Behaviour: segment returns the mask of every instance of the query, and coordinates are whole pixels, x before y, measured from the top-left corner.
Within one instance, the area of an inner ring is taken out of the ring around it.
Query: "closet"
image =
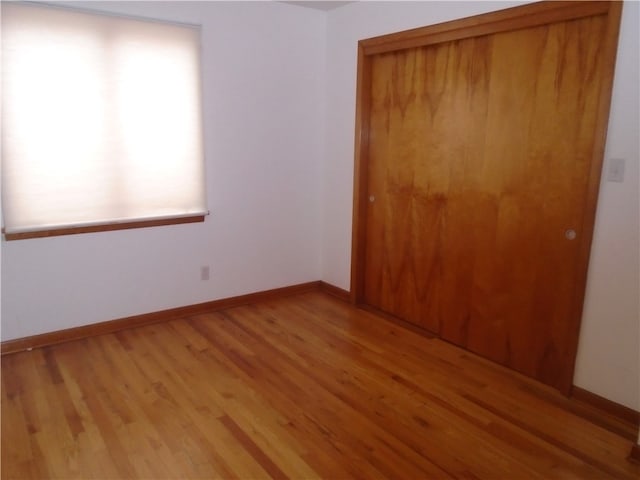
[[[359,42],[352,280],[354,302],[410,323],[462,347],[569,393],[571,388],[606,131],[621,7],[617,2],[542,2]]]

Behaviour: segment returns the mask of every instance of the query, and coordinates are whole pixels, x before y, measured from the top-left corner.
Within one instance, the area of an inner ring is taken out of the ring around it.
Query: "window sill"
[[[141,228],[191,223],[204,222],[205,215],[194,215],[194,216],[148,220],[87,226],[59,228],[46,230],[4,234],[6,241],[49,237],[78,234]]]

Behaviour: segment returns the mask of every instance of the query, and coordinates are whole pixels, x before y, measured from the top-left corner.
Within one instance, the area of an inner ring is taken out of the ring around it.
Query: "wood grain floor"
[[[570,401],[548,388],[437,339],[427,338],[319,292],[314,292],[140,328],[2,357],[2,478],[150,478],[330,479],[363,478],[483,478],[490,479],[551,478],[638,479],[640,467],[624,460],[631,446],[623,427],[617,435],[577,415]]]

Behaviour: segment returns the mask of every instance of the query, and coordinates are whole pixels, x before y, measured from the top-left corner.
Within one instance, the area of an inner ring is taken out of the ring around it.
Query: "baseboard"
[[[628,457],[628,460],[634,463],[640,464],[640,444],[634,444],[632,447]]]
[[[576,386],[573,386],[571,397],[574,399],[589,405],[605,413],[635,426],[640,426],[640,412],[634,410]]]
[[[6,341],[0,342],[0,354],[4,355],[32,349],[114,332],[130,328],[167,321],[181,317],[200,314],[248,304],[322,289],[328,293],[327,287],[322,287],[320,280],[306,283],[258,292],[171,309],[123,318],[72,328]]]
[[[640,413],[628,407],[624,406],[581,388],[574,386],[570,395],[571,400],[570,407],[573,412],[596,424],[633,442],[637,442],[640,425]]]
[[[338,298],[346,302],[350,302],[350,292],[323,281],[319,281],[319,286],[322,291],[328,294]]]

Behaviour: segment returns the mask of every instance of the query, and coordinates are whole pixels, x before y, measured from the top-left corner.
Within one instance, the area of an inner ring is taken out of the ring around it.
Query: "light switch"
[[[625,160],[618,158],[611,158],[609,162],[607,173],[607,180],[610,182],[623,182],[624,180]]]

